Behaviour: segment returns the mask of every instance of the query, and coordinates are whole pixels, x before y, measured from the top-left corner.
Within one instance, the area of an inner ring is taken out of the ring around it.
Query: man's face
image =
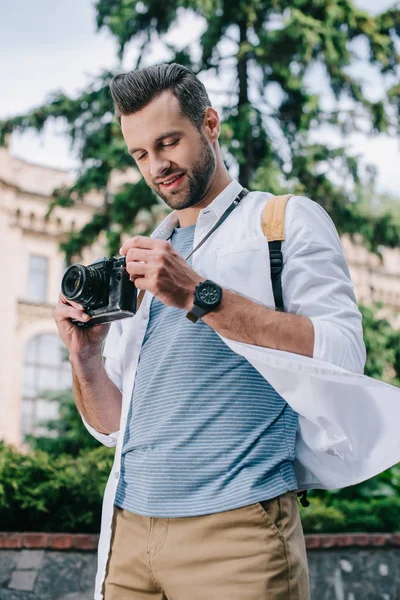
[[[170,208],[179,210],[199,204],[203,198],[210,185],[215,172],[216,160],[212,146],[203,133],[198,131],[194,124],[188,119],[180,114],[178,99],[168,90],[156,98],[140,111],[128,116],[121,116],[121,127],[125,142],[148,186],[154,190]]]

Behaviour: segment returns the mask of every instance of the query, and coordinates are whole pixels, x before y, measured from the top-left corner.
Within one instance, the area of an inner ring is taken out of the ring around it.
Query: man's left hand
[[[195,288],[198,284],[206,279],[195,272],[175,250],[170,242],[143,236],[135,236],[123,244],[119,253],[126,256],[126,269],[137,288],[149,291],[162,302],[166,305],[187,310],[192,308]]]

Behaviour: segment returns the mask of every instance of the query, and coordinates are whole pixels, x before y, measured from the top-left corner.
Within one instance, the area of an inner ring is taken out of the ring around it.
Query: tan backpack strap
[[[264,234],[269,242],[274,241],[282,241],[285,239],[284,234],[284,221],[286,206],[288,201],[294,194],[286,194],[288,195],[274,196],[268,199],[263,210],[262,217],[262,229]]]
[[[144,296],[145,292],[145,290],[140,290],[137,297],[137,304],[136,311],[138,311]]]

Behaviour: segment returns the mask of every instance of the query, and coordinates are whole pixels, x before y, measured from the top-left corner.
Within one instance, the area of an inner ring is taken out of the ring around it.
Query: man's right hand
[[[69,351],[71,356],[81,359],[89,358],[101,352],[103,342],[110,328],[110,324],[101,324],[86,328],[80,327],[73,323],[70,319],[75,319],[82,322],[88,322],[90,318],[84,311],[81,305],[66,299],[64,295],[60,293],[58,302],[54,312],[54,316],[60,336]]]

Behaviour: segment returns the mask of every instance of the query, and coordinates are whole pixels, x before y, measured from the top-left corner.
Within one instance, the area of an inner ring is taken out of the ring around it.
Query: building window
[[[28,286],[27,297],[28,301],[40,303],[46,301],[48,270],[48,260],[46,257],[35,255],[31,255],[29,259]]]
[[[59,337],[54,334],[44,334],[35,337],[28,343],[25,350],[24,359],[23,382],[21,412],[21,439],[23,443],[25,434],[40,435],[48,433],[45,427],[39,425],[40,421],[59,418],[58,401],[47,398],[44,392],[72,388],[72,377],[70,364],[66,357],[66,351]]]

